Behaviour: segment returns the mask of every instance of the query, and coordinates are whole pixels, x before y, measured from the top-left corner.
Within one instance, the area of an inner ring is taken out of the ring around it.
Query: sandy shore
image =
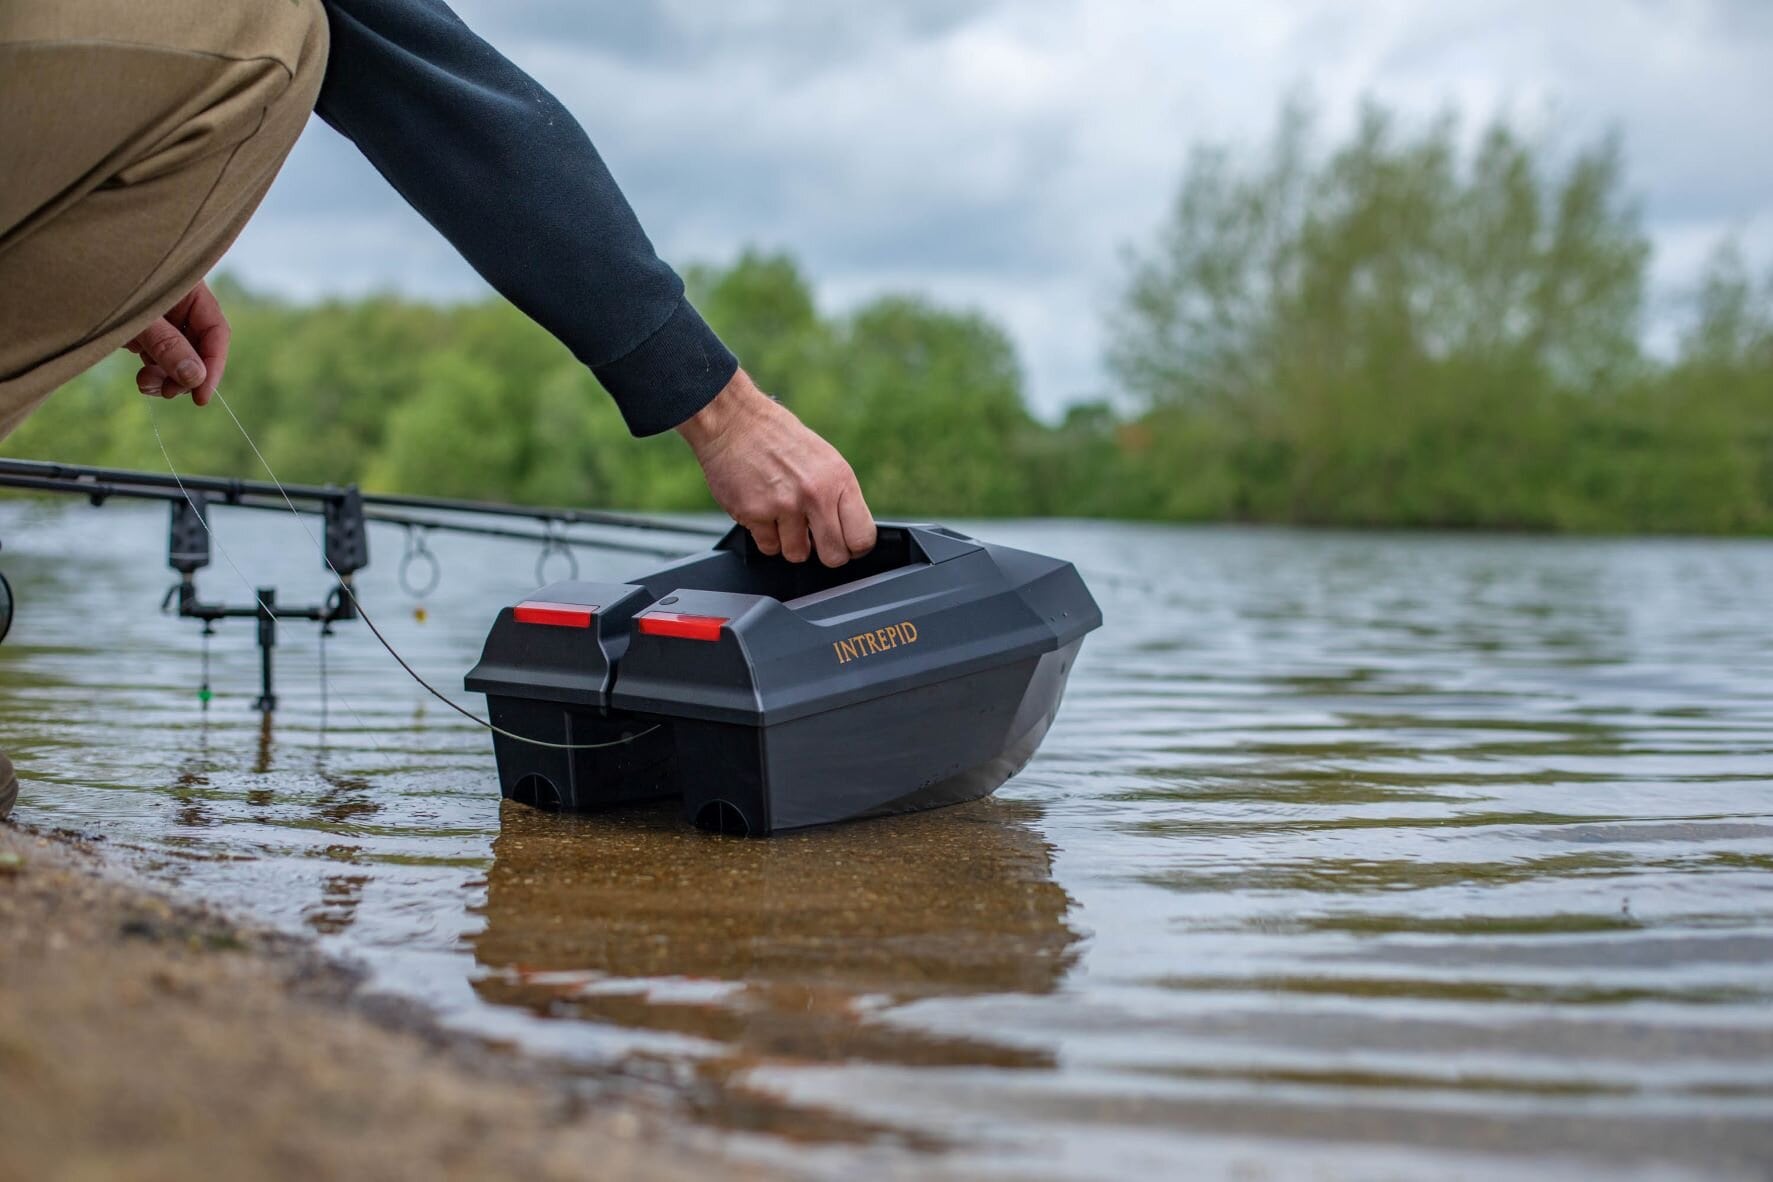
[[[579,1177],[664,1179],[753,1174],[662,1113],[586,1095],[572,1080],[541,1065],[437,1028],[420,1010],[362,994],[357,975],[296,939],[261,931],[129,881],[79,842],[0,823],[0,1179],[252,1177],[256,1178]]]

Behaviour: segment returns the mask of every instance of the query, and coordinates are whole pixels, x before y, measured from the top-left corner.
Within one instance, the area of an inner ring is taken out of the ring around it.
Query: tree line
[[[1347,140],[1322,150],[1303,111],[1291,106],[1259,152],[1200,147],[1189,156],[1173,206],[1152,243],[1129,253],[1124,294],[1108,313],[1111,398],[1074,404],[1053,424],[1030,414],[1012,341],[987,315],[908,295],[881,297],[837,316],[820,311],[810,281],[789,255],[748,252],[728,267],[689,269],[691,297],[756,378],[851,459],[878,514],[901,517],[1061,515],[1337,525],[1734,533],[1773,533],[1773,276],[1757,281],[1733,246],[1721,245],[1679,319],[1673,351],[1645,349],[1650,244],[1624,183],[1622,147],[1610,139],[1559,155],[1499,122],[1468,142],[1452,116],[1414,128],[1371,106]],[[438,305],[389,296],[299,304],[219,281],[217,288],[236,328],[225,390],[283,479],[533,502],[657,509],[712,507],[688,449],[672,436],[633,441],[589,372],[503,300]],[[14,455],[149,468],[164,466],[122,355],[61,389],[5,446]],[[252,475],[256,460],[226,416],[181,404],[161,411],[182,468]]]

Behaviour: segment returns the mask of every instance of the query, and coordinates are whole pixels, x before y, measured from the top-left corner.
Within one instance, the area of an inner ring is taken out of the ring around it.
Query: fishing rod
[[[605,511],[399,494],[361,493],[356,486],[277,484],[231,477],[183,476],[137,470],[0,458],[0,486],[86,493],[98,503],[113,496],[142,496],[141,490],[170,490],[181,498],[180,487],[220,498],[232,506],[260,497],[280,503],[284,495],[297,502],[331,502],[353,493],[367,506],[526,518],[558,525],[593,525],[714,537],[724,534],[726,529]]]
[[[723,533],[719,528],[601,511],[434,497],[365,493],[355,485],[285,485],[228,477],[172,475],[128,469],[0,458],[0,488],[83,497],[96,507],[115,499],[161,502],[169,504],[168,565],[180,576],[162,600],[161,608],[200,622],[206,639],[225,618],[256,620],[262,689],[254,707],[267,714],[275,709],[273,662],[277,622],[292,619],[313,621],[329,636],[335,623],[360,618],[351,581],[370,562],[367,527],[371,522],[404,528],[408,540],[399,573],[402,588],[421,600],[441,579],[441,565],[424,540],[434,531],[539,543],[537,581],[554,555],[563,556],[574,579],[579,569],[573,546],[663,557],[682,557],[684,548],[563,533],[565,527],[616,529],[700,537]],[[257,587],[252,605],[231,605],[204,601],[197,592],[196,573],[212,563],[209,511],[220,508],[314,513],[323,519],[323,561],[337,583],[318,604],[278,604],[276,587]],[[0,641],[10,628],[14,608],[13,592],[0,573]],[[478,521],[489,517],[527,519],[541,529],[517,529]],[[419,566],[427,572],[421,586],[409,576]]]

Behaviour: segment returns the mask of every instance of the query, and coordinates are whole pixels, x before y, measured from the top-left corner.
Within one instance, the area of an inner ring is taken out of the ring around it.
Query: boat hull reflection
[[[789,834],[767,843],[712,836],[685,826],[670,804],[602,816],[543,812],[505,801],[488,882],[483,929],[471,942],[483,974],[474,987],[484,1000],[545,1016],[597,1021],[697,1037],[716,1045],[712,1061],[723,1073],[767,1060],[1016,1067],[1051,1065],[1045,1051],[929,1032],[889,1019],[897,1005],[930,997],[1051,992],[1075,960],[1077,937],[1065,920],[1072,901],[1051,877],[1051,850],[1030,823],[1039,811],[1025,803],[986,798],[935,814],[911,814],[844,827]]]

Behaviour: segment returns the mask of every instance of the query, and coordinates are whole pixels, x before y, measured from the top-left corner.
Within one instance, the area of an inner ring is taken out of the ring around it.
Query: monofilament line
[[[212,545],[223,557],[257,605],[276,624],[280,619],[259,595],[255,586],[247,577],[210,526],[205,513],[196,503],[185,486],[158,427],[158,407],[150,402],[150,424],[157,444],[181,494],[206,533]],[[348,697],[340,693],[340,698],[364,735],[378,752],[382,751],[369,726],[358,712]],[[209,657],[208,634],[206,629],[203,653],[204,666],[203,679],[206,693],[209,686]],[[327,673],[324,661],[324,641],[322,638],[320,674],[323,697],[328,688]]]
[[[385,636],[364,608],[350,583],[332,564],[322,544],[309,527],[259,448],[218,387],[215,396],[246,442],[304,533],[320,555],[372,635],[413,681],[450,709],[491,732],[512,740],[544,748],[563,750],[589,750],[617,746],[632,742],[658,729],[659,723],[619,739],[598,743],[559,743],[521,735],[502,728],[462,706],[440,691],[418,673]],[[216,544],[227,558],[226,551],[217,539]],[[163,442],[160,449],[166,454]]]

